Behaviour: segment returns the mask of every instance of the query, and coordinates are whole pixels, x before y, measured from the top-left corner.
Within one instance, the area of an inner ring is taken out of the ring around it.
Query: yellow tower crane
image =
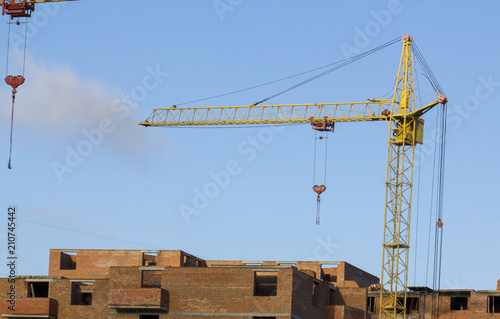
[[[447,98],[438,89],[436,101],[419,108],[415,106],[412,63],[412,37],[405,35],[401,38],[404,44],[392,99],[370,99],[366,102],[314,104],[264,105],[203,107],[175,107],[154,109],[148,119],[138,124],[144,126],[185,126],[218,125],[272,124],[295,123],[311,123],[315,129],[325,129],[337,122],[385,121],[389,128],[388,155],[384,228],[380,305],[379,309],[381,318],[405,318],[409,250],[414,152],[416,144],[423,144],[423,130],[424,120],[420,117],[435,106],[447,103]]]

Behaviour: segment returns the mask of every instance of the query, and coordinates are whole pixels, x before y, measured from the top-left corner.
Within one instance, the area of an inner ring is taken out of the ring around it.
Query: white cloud
[[[117,88],[110,89],[98,81],[81,79],[76,73],[67,66],[58,65],[44,66],[33,59],[28,58],[26,67],[27,71],[26,82],[17,89],[14,123],[15,134],[18,138],[34,136],[46,138],[51,142],[61,144],[61,148],[76,143],[84,138],[83,130],[91,131],[99,128],[100,123],[104,120],[110,121],[114,128],[112,132],[104,134],[104,139],[99,148],[122,153],[134,153],[146,151],[153,143],[148,139],[144,128],[138,126],[136,113],[130,108],[128,113],[113,111],[112,106],[122,96],[123,92]],[[4,84],[0,90],[1,112],[0,124],[4,129],[10,126],[11,100],[11,88]]]

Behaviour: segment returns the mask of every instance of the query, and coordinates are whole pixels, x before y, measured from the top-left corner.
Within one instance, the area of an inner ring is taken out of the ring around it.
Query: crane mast
[[[436,101],[416,109],[413,87],[412,54],[411,47],[412,39],[409,35],[402,36],[403,46],[396,82],[392,99],[375,100],[370,98],[367,102],[337,103],[235,106],[164,108],[156,108],[145,121],[137,124],[147,127],[152,126],[179,126],[224,125],[303,123],[310,123],[316,126],[320,123],[385,121],[389,128],[387,176],[384,221],[382,269],[379,312],[379,318],[405,318],[409,252],[414,153],[416,144],[423,144],[423,128],[424,120],[420,117],[440,103],[444,105],[448,101],[442,92],[438,92]]]

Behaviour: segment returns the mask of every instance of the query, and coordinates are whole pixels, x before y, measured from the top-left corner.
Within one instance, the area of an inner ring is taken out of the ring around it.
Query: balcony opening
[[[139,315],[139,319],[159,319],[159,315]]]
[[[252,319],[276,319],[276,317],[268,317],[270,316],[266,317],[263,316],[259,317],[254,317],[256,316],[252,317]]]
[[[406,313],[409,314],[413,314],[418,313],[419,307],[419,298],[412,297],[408,297],[406,301]]]
[[[450,310],[467,310],[468,308],[468,298],[466,297],[451,297],[450,304]]]
[[[254,272],[254,296],[277,296],[277,272]]]
[[[313,289],[312,302],[314,306],[319,306],[320,296],[320,283],[315,281],[313,283]]]
[[[488,306],[487,313],[500,313],[500,296],[488,296]]]
[[[147,252],[143,253],[143,258],[142,265],[145,266],[155,266],[157,265],[157,261],[158,253],[156,252]]]
[[[49,282],[28,282],[28,298],[48,298],[49,294]]]
[[[83,305],[85,306],[92,305],[92,290],[88,290],[92,288],[92,284],[87,284],[78,282],[78,283],[74,282],[72,283],[71,296],[71,305]]]
[[[413,297],[407,297],[406,300],[406,308],[405,313],[408,314],[413,314],[418,313],[419,305],[419,298]],[[398,298],[398,302],[402,305],[404,305],[404,298]]]
[[[60,259],[60,269],[63,270],[75,270],[77,262],[76,261],[77,256],[77,252],[61,252]]]
[[[367,313],[372,314],[376,313],[375,312],[375,297],[367,297]]]
[[[142,273],[141,288],[161,288],[162,271],[160,270],[143,270]]]

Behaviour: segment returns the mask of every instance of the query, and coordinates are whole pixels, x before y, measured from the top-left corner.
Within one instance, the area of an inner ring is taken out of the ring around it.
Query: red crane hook
[[[17,91],[16,89],[25,82],[25,78],[23,76],[19,75],[17,76],[7,76],[5,79],[6,84],[10,85],[13,89],[13,94],[17,93]]]
[[[321,193],[325,191],[326,190],[326,186],[324,185],[319,185],[321,186],[315,185],[313,187],[313,191],[317,193],[318,194],[318,198],[320,197]]]

